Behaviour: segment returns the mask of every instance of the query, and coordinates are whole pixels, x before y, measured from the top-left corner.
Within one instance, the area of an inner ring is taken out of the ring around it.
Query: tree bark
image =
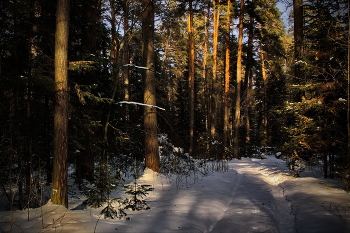
[[[348,110],[347,114],[348,132],[348,148],[347,163],[349,169],[350,167],[350,1],[348,0]]]
[[[193,152],[194,132],[194,127],[195,105],[195,55],[194,34],[193,21],[193,17],[192,0],[190,0],[189,3],[188,25],[189,46],[188,55],[188,77],[190,96],[190,145],[189,152],[191,156]]]
[[[250,117],[249,112],[250,114],[250,109],[252,102],[252,78],[253,56],[253,51],[254,23],[254,17],[250,15],[250,19],[248,31],[248,43],[247,41],[248,46],[247,49],[246,68],[244,84],[243,92],[245,93],[244,109],[245,129],[245,143],[248,148],[250,145],[251,138],[250,131],[251,130]],[[253,0],[250,4],[255,4],[255,0]]]
[[[128,0],[124,1],[124,5],[125,3],[123,16],[124,20],[124,28],[123,49],[123,55],[122,57],[123,61],[123,65],[130,64],[130,51],[129,40],[130,34],[129,29],[130,31],[129,24],[129,1]],[[124,99],[125,101],[129,101],[130,99],[129,84],[130,71],[129,67],[124,67],[123,70],[123,83]],[[125,120],[129,122],[130,118],[129,105],[127,104],[123,107],[125,107]]]
[[[268,142],[268,121],[267,102],[267,77],[265,65],[265,56],[263,48],[263,46],[261,43],[260,48],[260,52],[261,66],[261,70],[263,82],[263,117],[262,121],[263,131],[263,145],[265,149],[266,150]]]
[[[143,67],[148,67],[144,71],[143,75],[144,85],[144,103],[150,106],[145,106],[144,109],[144,115],[145,151],[145,166],[157,172],[160,172],[159,161],[158,143],[157,128],[157,115],[156,108],[152,106],[156,106],[156,98],[155,75],[154,68],[155,70],[154,59],[154,0],[142,0],[142,37]]]
[[[303,11],[302,7],[303,1],[301,0],[293,0],[293,4],[294,16],[293,14],[294,20],[294,33],[295,53],[295,60],[297,61],[301,59],[302,52],[303,48]]]
[[[240,157],[239,152],[239,139],[240,123],[241,117],[240,113],[241,109],[241,89],[242,71],[243,73],[242,64],[243,40],[243,31],[244,9],[244,0],[240,0],[240,7],[239,26],[238,41],[237,62],[236,87],[236,95],[235,112],[234,133],[234,158],[238,158]]]
[[[118,78],[119,68],[118,59],[120,44],[118,40],[117,41],[116,29],[117,25],[116,14],[115,8],[116,8],[114,0],[110,0],[109,3],[111,7],[111,17],[110,21],[111,27],[111,50],[112,72],[112,87],[111,91],[110,98],[114,100],[118,87],[119,82]],[[103,130],[104,140],[107,141],[108,137],[108,128],[110,119],[112,103],[109,106],[106,116],[106,118],[103,126]]]
[[[230,122],[230,112],[231,114],[230,107],[229,95],[230,89],[230,62],[230,57],[231,49],[230,42],[231,20],[231,10],[232,4],[231,0],[227,0],[227,16],[225,41],[226,45],[225,52],[225,78],[224,99],[224,140],[225,152],[224,158],[226,158],[226,154],[229,149],[232,129],[232,125]]]
[[[293,0],[294,22],[294,63],[295,61],[294,68],[294,74],[296,82],[300,84],[300,83],[304,81],[302,76],[303,76],[299,66],[298,61],[302,60],[303,46],[304,35],[303,32],[303,7],[302,9],[303,0]],[[296,96],[298,102],[299,101],[301,100],[301,96]]]
[[[203,72],[202,72],[204,83],[205,93],[210,93],[210,82],[208,78],[208,73],[207,66],[209,54],[209,29],[210,9],[210,2],[208,2],[206,15],[205,16],[205,33],[203,53]],[[207,133],[208,132],[210,132],[210,127],[211,115],[210,117],[211,102],[210,95],[205,95],[205,114],[206,118],[205,123]],[[208,142],[205,149],[209,150],[209,143]]]
[[[53,152],[53,174],[51,199],[54,204],[65,205],[63,206],[68,207],[67,173],[67,148],[68,128],[67,130],[68,122],[68,44],[69,22],[69,0],[58,0],[57,5],[56,23],[55,46],[55,59],[54,63],[55,67],[55,98],[54,129]]]
[[[219,100],[218,102],[217,75],[217,52],[218,42],[219,32],[220,14],[219,10],[218,3],[220,3],[220,0],[214,0],[213,19],[214,28],[213,29],[213,75],[211,87],[211,97],[210,118],[210,134],[212,138],[213,139],[217,139],[217,122],[218,108]]]

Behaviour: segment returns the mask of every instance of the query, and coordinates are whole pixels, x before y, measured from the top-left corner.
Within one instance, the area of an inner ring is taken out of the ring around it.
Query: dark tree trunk
[[[302,56],[303,46],[303,10],[302,6],[303,2],[302,0],[293,0],[294,20],[294,33],[295,53],[295,59],[296,61],[300,60]],[[297,69],[295,74],[297,78],[299,74],[299,73],[296,72],[298,71]]]
[[[304,84],[306,80],[305,79],[303,73],[300,68],[299,62],[297,62],[303,60],[303,42],[304,38],[303,25],[303,6],[302,8],[303,1],[301,0],[293,0],[294,20],[294,62],[295,60],[294,67],[294,76],[296,84]],[[294,96],[294,100],[297,102],[301,101],[303,96],[305,96],[305,95],[304,91],[300,91]]]
[[[144,138],[145,146],[145,166],[157,172],[160,172],[159,161],[158,143],[157,122],[157,115],[156,108],[150,106],[156,106],[155,68],[154,61],[154,4],[153,0],[142,0],[142,39],[143,43],[142,47],[143,57],[143,67],[147,67],[144,71],[143,75],[144,89],[144,104],[150,105],[144,107],[144,126],[145,140]]]
[[[242,64],[243,42],[243,30],[244,8],[244,0],[240,0],[240,8],[239,27],[238,42],[237,63],[236,88],[236,95],[235,112],[234,133],[234,141],[233,139],[234,147],[234,158],[238,158],[240,157],[239,150],[239,134],[240,128],[241,112],[240,114],[241,108],[241,93],[242,69]]]
[[[125,1],[124,11],[123,15],[124,21],[124,30],[126,33],[124,34],[123,43],[123,56],[122,54],[123,65],[130,64],[130,48],[129,44],[130,34],[129,29],[130,31],[129,22],[129,5],[128,1]],[[129,102],[130,98],[129,84],[130,72],[129,68],[128,66],[123,68],[123,82],[124,100]],[[129,122],[130,118],[129,105],[127,104],[123,107],[125,107],[125,120]]]
[[[67,173],[67,145],[68,131],[67,129],[68,121],[68,48],[69,18],[69,0],[58,0],[57,5],[56,23],[55,46],[55,100],[54,125],[53,156],[53,174],[51,199],[54,204],[65,205],[63,206],[68,207]]]
[[[248,150],[250,146],[251,138],[250,129],[251,131],[250,116],[250,112],[252,101],[252,79],[253,57],[253,53],[254,25],[254,17],[250,16],[249,24],[248,29],[248,42],[246,63],[246,67],[244,83],[243,91],[245,94],[244,107],[244,111],[245,133],[245,139],[246,149]],[[250,4],[255,4],[255,0],[253,0]],[[253,7],[255,6],[250,6]]]

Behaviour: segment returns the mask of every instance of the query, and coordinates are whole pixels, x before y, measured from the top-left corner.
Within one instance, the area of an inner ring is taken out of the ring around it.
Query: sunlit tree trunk
[[[190,0],[189,3],[188,25],[189,46],[188,55],[188,77],[190,96],[190,145],[189,152],[191,156],[193,152],[194,132],[194,127],[195,105],[195,57],[194,34],[193,21],[193,17],[192,0]]]
[[[51,199],[54,204],[65,205],[63,206],[68,207],[67,173],[67,144],[68,132],[67,128],[68,122],[68,44],[69,22],[69,0],[58,0],[57,3],[56,24],[55,45],[55,59],[54,63],[55,67],[55,97],[54,128],[53,153],[53,174]]]
[[[265,64],[265,53],[263,49],[263,44],[260,44],[260,53],[261,65],[261,69],[263,84],[263,115],[262,119],[263,133],[263,139],[262,143],[265,149],[266,149],[268,141],[268,121],[267,102],[267,76]],[[259,30],[262,31],[261,25],[259,25]]]
[[[218,61],[217,54],[218,41],[219,33],[220,13],[219,6],[220,0],[214,0],[213,21],[214,28],[213,29],[213,75],[211,87],[211,97],[210,118],[210,134],[213,139],[217,139],[217,126],[218,104],[219,104],[218,97],[218,91],[217,86],[218,88],[217,79],[217,65]]]
[[[241,109],[241,91],[242,71],[243,73],[242,64],[243,42],[243,31],[244,9],[244,0],[240,0],[240,9],[239,24],[238,41],[237,62],[236,86],[236,98],[235,109],[234,130],[234,141],[233,139],[234,146],[234,155],[235,159],[240,157],[239,152],[239,134],[241,117],[240,113]]]
[[[155,75],[154,68],[155,70],[154,59],[154,0],[142,0],[142,39],[143,67],[147,67],[147,69],[144,69],[143,77],[144,87],[144,103],[150,106],[145,106],[144,109],[144,122],[145,144],[145,166],[157,172],[160,172],[159,161],[158,145],[157,128],[157,117],[156,108],[152,106],[156,106],[156,98]]]
[[[205,84],[204,89],[205,87],[205,93],[210,93],[210,85],[208,75],[207,65],[208,61],[209,51],[209,28],[210,8],[210,3],[208,3],[207,10],[205,18],[205,36],[203,56],[203,71],[202,73]],[[207,132],[210,132],[210,122],[211,118],[210,113],[210,107],[211,103],[210,100],[211,100],[209,95],[205,95],[205,106],[206,106],[205,110],[206,115],[206,119],[205,124],[206,122],[206,128]],[[209,151],[209,144],[207,144],[207,148]]]
[[[230,42],[231,20],[231,9],[232,5],[231,0],[227,0],[227,16],[225,41],[226,45],[225,52],[225,75],[224,96],[224,139],[225,153],[224,157],[226,158],[226,153],[228,150],[230,146],[232,127],[232,125],[230,121],[230,112],[231,107],[229,98],[230,86],[230,80],[231,76],[230,71],[230,63],[231,65],[230,57],[231,49]]]

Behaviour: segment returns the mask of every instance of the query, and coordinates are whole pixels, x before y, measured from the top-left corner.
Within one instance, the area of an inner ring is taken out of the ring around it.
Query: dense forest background
[[[348,69],[349,25],[348,2],[344,0],[307,0],[283,1],[291,12],[289,19],[291,28],[283,24],[276,0],[233,1],[229,0],[147,1],[117,0],[69,0],[68,75],[68,129],[67,160],[77,185],[82,186],[85,180],[93,182],[103,179],[103,165],[108,164],[118,171],[128,170],[137,161],[143,163],[149,144],[156,145],[155,155],[162,157],[152,161],[154,170],[163,171],[162,159],[175,151],[176,156],[189,159],[215,160],[239,158],[273,150],[292,160],[297,158],[312,164],[323,164],[325,177],[349,179],[348,118]],[[57,2],[41,0],[9,0],[0,2],[0,182],[1,188],[11,204],[23,208],[29,206],[40,188],[38,178],[51,184],[53,178],[54,118],[57,89],[55,79],[55,38]],[[156,128],[159,142],[150,141],[148,125]],[[149,103],[146,91],[152,91],[152,99]],[[156,119],[152,118],[145,119],[156,113]],[[17,188],[13,192],[8,186]]]

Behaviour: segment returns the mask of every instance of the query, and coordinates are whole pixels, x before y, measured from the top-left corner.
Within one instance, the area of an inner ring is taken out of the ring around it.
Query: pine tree
[[[195,48],[193,18],[193,17],[192,0],[189,1],[188,23],[189,50],[188,51],[188,79],[189,83],[190,101],[190,120],[189,125],[190,136],[189,134],[190,142],[189,152],[191,156],[193,154],[194,140],[194,134],[195,128],[194,130],[195,108]]]
[[[229,0],[227,2],[226,22],[225,41],[226,45],[225,52],[225,73],[224,96],[224,140],[223,138],[225,150],[224,153],[225,153],[223,157],[226,158],[231,145],[232,122],[230,122],[231,114],[231,107],[229,95],[231,91],[230,89],[231,81],[231,71],[230,67],[231,63],[231,56],[230,58],[231,52],[231,40],[230,36],[231,30],[231,14],[232,2]]]
[[[244,8],[244,0],[241,0],[240,3],[239,29],[238,36],[238,41],[237,62],[236,83],[236,95],[235,108],[234,129],[234,137],[233,141],[234,147],[234,158],[239,158],[240,156],[240,147],[239,138],[240,134],[241,114],[241,86],[243,69],[242,66],[243,44],[243,27],[244,13],[245,15]]]
[[[144,112],[143,116],[144,120],[145,142],[145,166],[157,172],[160,170],[159,163],[157,121],[157,115],[156,108],[151,106],[156,106],[155,68],[154,45],[154,4],[153,0],[142,0],[142,5],[143,9],[142,16],[142,41],[143,67],[145,67],[143,72],[144,92],[144,104],[150,105],[144,107]]]
[[[56,94],[54,129],[54,139],[53,162],[53,172],[52,191],[51,198],[53,203],[63,205],[68,208],[68,204],[67,169],[67,156],[68,124],[68,34],[69,30],[68,26],[69,22],[69,0],[58,0],[57,5],[56,25],[55,46],[55,72]]]

